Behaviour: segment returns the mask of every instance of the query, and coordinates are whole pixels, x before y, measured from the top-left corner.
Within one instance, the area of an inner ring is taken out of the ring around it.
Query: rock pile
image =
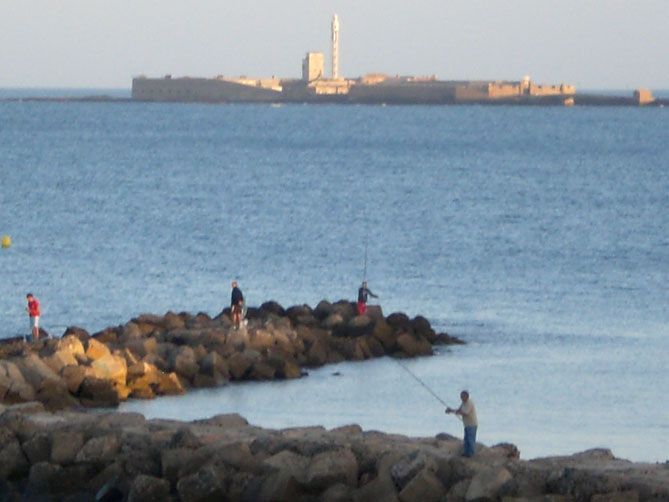
[[[433,438],[413,438],[363,430],[357,424],[330,430],[319,427],[268,430],[255,427],[238,415],[224,415],[192,422],[146,420],[141,414],[95,414],[70,411],[46,412],[39,402],[0,408],[0,500],[127,501],[192,502],[215,501],[261,501],[456,502],[491,501],[514,502],[657,502],[669,500],[669,465],[635,464],[614,458],[608,450],[595,450],[568,457],[521,461],[514,445],[503,444],[488,448],[479,444],[474,458],[461,457],[462,442],[443,433]]]
[[[230,381],[298,378],[304,374],[304,369],[345,360],[363,360],[379,356],[412,357],[432,354],[432,344],[461,343],[457,339],[435,332],[428,321],[420,316],[410,320],[405,314],[395,313],[385,317],[379,307],[370,306],[366,315],[357,316],[354,303],[342,301],[333,304],[322,300],[314,310],[305,304],[285,309],[274,301],[248,311],[248,325],[238,331],[230,325],[228,308],[213,319],[206,314],[168,313],[162,316],[144,314],[121,326],[108,328],[92,335],[78,327],[69,327],[60,339],[43,339],[28,344],[17,340],[0,345],[0,402],[11,404],[36,400],[53,409],[82,405],[88,407],[115,406],[127,397],[149,399],[159,395],[179,394],[192,387],[214,387]]]

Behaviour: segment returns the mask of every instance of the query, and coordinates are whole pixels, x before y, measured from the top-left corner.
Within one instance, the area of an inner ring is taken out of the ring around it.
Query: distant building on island
[[[545,104],[570,106],[575,103],[575,87],[569,84],[547,85],[537,85],[527,77],[517,81],[475,80],[438,80],[435,76],[423,77],[370,74],[354,79],[339,78],[339,20],[335,13],[331,26],[332,34],[331,59],[332,67],[330,79],[325,76],[325,59],[322,52],[307,52],[302,62],[302,79],[295,79],[230,77],[200,78],[186,77],[174,78],[170,75],[160,78],[135,77],[132,82],[132,99],[142,101],[226,103],[242,102],[262,103],[423,104],[450,104],[473,103],[496,104]],[[636,92],[629,104],[645,105],[654,101],[649,91],[642,90]],[[584,104],[601,104],[596,102]]]

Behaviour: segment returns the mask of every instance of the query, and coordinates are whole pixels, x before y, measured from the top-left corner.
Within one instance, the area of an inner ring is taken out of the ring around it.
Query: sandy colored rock
[[[125,386],[127,375],[127,365],[126,360],[122,357],[109,353],[93,361],[91,367],[93,371],[92,376],[102,379],[108,380]]]
[[[58,340],[57,349],[59,351],[64,351],[69,352],[72,356],[83,355],[85,354],[85,350],[83,344],[78,336],[74,334],[69,334],[64,336]]]
[[[111,354],[110,349],[103,343],[94,338],[90,338],[86,343],[86,348],[85,355],[94,361]]]

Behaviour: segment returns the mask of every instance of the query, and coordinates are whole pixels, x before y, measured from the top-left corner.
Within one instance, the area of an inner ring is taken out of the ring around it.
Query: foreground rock
[[[140,414],[94,414],[70,411],[46,412],[39,402],[0,408],[0,500],[155,501],[352,501],[542,502],[669,501],[669,465],[636,464],[614,458],[608,450],[593,450],[572,456],[520,461],[515,447],[506,443],[489,448],[479,444],[476,456],[470,459],[460,457],[461,441],[445,434],[432,438],[413,438],[363,430],[357,424],[330,430],[319,427],[268,430],[255,427],[238,415],[222,415],[194,422],[147,420]]]
[[[366,315],[357,317],[355,305],[344,300],[334,304],[322,300],[314,310],[305,304],[285,309],[275,301],[248,310],[248,325],[238,331],[230,325],[228,308],[212,320],[207,314],[168,313],[163,316],[142,315],[121,326],[108,328],[92,335],[82,328],[69,327],[60,339],[43,339],[27,344],[18,338],[0,344],[0,403],[12,404],[36,400],[53,410],[73,406],[99,407],[114,406],[128,398],[150,399],[161,395],[180,394],[193,387],[213,387],[232,381],[300,378],[305,373],[305,369],[348,360],[360,361],[380,356],[411,357],[431,355],[433,344],[462,343],[446,334],[437,334],[424,317],[410,318],[398,312],[385,318],[379,306],[370,306]]]

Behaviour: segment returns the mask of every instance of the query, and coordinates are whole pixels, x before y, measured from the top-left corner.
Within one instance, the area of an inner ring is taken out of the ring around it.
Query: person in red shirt
[[[39,337],[39,328],[40,308],[39,303],[32,293],[29,293],[26,295],[27,299],[27,307],[26,309],[28,312],[30,320],[30,324],[32,335],[32,340],[37,340]]]

